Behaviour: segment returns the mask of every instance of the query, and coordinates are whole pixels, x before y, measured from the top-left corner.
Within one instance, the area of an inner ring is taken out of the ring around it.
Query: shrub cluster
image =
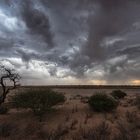
[[[111,92],[111,95],[116,99],[121,99],[125,97],[126,96],[128,95],[124,92],[120,90],[115,90]]]
[[[90,97],[89,101],[88,102],[91,108],[94,110],[99,112],[106,111],[106,112],[111,111],[116,108],[118,104],[114,99],[110,97],[105,94],[99,93],[96,94]]]
[[[46,90],[30,90],[24,93],[18,94],[14,97],[13,98],[13,106],[17,108],[26,108],[24,109],[30,108],[33,112],[35,115],[40,116],[44,115],[46,111],[52,107],[53,106],[57,105],[59,103],[63,103],[65,100],[65,98],[63,94],[55,92],[55,91],[48,89]]]

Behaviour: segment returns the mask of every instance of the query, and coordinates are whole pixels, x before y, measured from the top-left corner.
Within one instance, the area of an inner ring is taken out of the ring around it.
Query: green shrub
[[[45,90],[30,90],[24,93],[18,94],[14,97],[13,98],[13,106],[17,108],[26,108],[24,109],[30,108],[33,112],[36,115],[40,117],[45,114],[47,110],[51,108],[53,106],[57,105],[59,103],[63,103],[65,100],[65,98],[63,94],[59,93],[56,92],[49,89]]]
[[[4,106],[0,106],[0,115],[6,114],[8,112],[8,108]]]
[[[116,108],[118,104],[117,103],[114,99],[110,97],[105,94],[98,93],[90,97],[89,101],[88,102],[91,108],[94,110],[99,112],[106,111],[106,112],[111,111]]]
[[[126,96],[128,95],[124,92],[120,90],[115,90],[113,91],[112,91],[111,95],[116,99],[121,99],[125,97]]]

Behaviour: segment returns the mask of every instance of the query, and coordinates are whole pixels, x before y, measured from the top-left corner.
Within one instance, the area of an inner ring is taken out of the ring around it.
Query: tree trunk
[[[0,98],[0,106],[4,103],[8,92],[8,90],[5,92],[3,92]]]
[[[1,107],[2,103],[4,103],[7,95],[9,91],[8,88],[6,91],[6,86],[4,84],[4,79],[5,78],[1,77],[1,81],[2,91],[2,95],[0,97],[0,105]]]

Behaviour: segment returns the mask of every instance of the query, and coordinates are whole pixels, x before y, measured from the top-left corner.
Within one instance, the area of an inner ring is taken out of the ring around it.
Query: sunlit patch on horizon
[[[132,82],[131,83],[135,85],[140,85],[140,80],[132,80]]]
[[[97,85],[103,85],[107,84],[107,81],[103,80],[93,80],[89,81],[90,84]]]

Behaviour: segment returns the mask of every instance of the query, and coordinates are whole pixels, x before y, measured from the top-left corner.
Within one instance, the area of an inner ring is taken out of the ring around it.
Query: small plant
[[[59,124],[61,125],[58,125],[56,129],[49,134],[48,139],[49,140],[62,140],[65,135],[69,133],[69,128],[66,126]]]
[[[99,139],[98,140],[102,139],[107,140],[110,138],[111,130],[110,126],[109,125],[109,124],[104,121],[100,123],[95,129],[95,131],[94,129],[96,136],[95,134],[95,138]]]
[[[136,111],[132,112],[127,111],[125,114],[126,118],[129,123],[135,123],[136,120],[137,122],[138,115],[137,117],[137,112]]]
[[[70,118],[70,114],[69,114],[65,116],[65,122],[68,122],[69,121],[71,117]]]
[[[78,125],[78,119],[77,121],[76,119],[72,121],[70,127],[71,130],[75,130],[76,128],[77,123]]]
[[[8,112],[8,108],[2,105],[1,107],[0,105],[0,115],[6,114]]]
[[[104,112],[112,111],[114,108],[115,110],[118,104],[114,99],[110,97],[105,94],[98,93],[90,97],[90,98],[88,102],[91,108],[96,111],[101,112],[106,111]]]
[[[114,136],[113,140],[139,140],[139,134],[138,130],[135,125],[130,124],[125,122],[126,121],[121,121],[117,122],[117,127],[118,131],[117,135]]]
[[[33,121],[29,121],[31,122],[27,123],[24,129],[25,130],[21,130],[24,132],[24,136],[28,137],[34,134],[35,132],[36,134],[38,130],[41,130],[41,125],[36,121],[37,122]]]
[[[63,103],[65,100],[65,98],[63,94],[59,93],[56,92],[49,89],[45,90],[30,90],[24,93],[18,94],[14,97],[13,98],[13,106],[19,108],[26,108],[24,109],[30,108],[33,112],[34,114],[40,118],[46,113],[46,111],[50,109],[54,106],[60,103]]]
[[[79,132],[75,136],[74,135],[72,139],[75,140],[110,140],[111,130],[110,126],[104,121],[102,122],[97,126],[94,128],[90,128],[84,129],[86,128],[80,128]]]
[[[84,119],[84,124],[88,124],[87,123],[90,118],[92,118],[93,114],[91,113],[86,113],[85,120]]]
[[[83,96],[85,97],[81,97],[81,102],[85,104],[88,103],[89,97],[87,96]]]
[[[76,104],[75,106],[73,106],[72,110],[72,114],[78,112],[78,108]]]
[[[113,91],[112,91],[111,95],[116,99],[121,99],[125,97],[126,96],[128,95],[124,92],[120,90],[115,90]]]

